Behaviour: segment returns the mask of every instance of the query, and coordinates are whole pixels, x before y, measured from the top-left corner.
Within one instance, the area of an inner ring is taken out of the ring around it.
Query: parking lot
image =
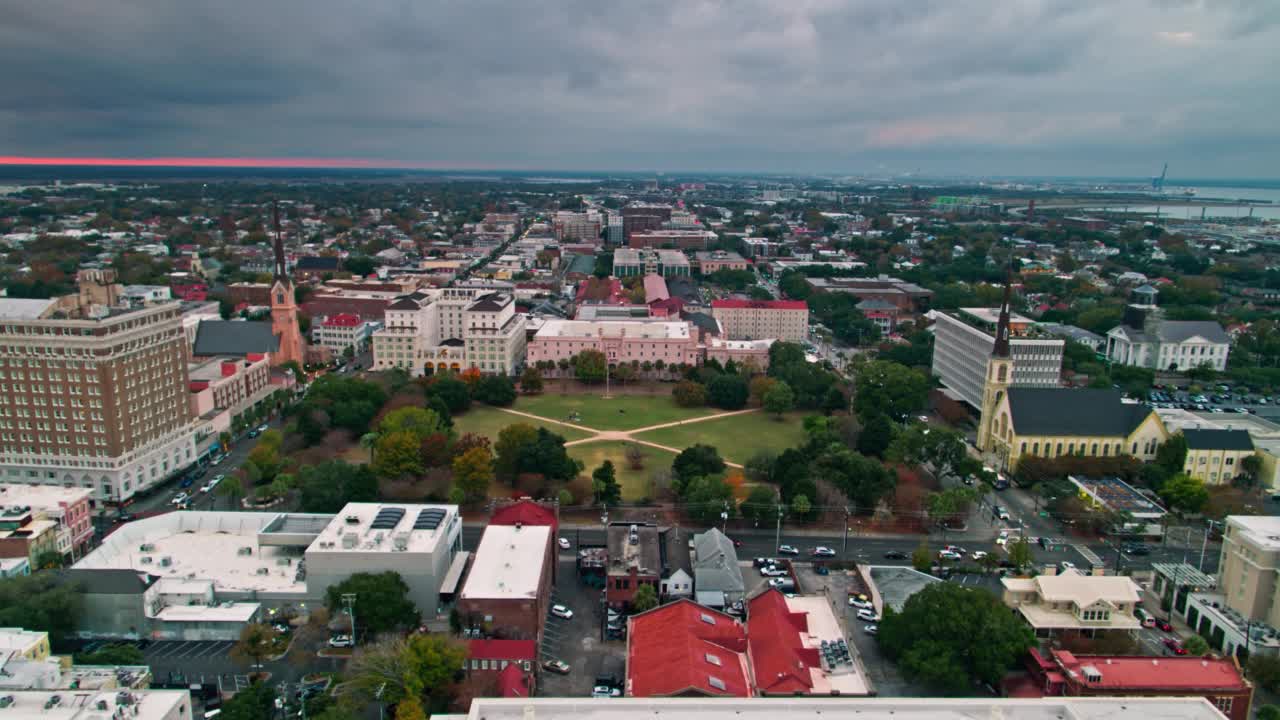
[[[173,660],[184,658],[218,657],[227,655],[236,643],[232,641],[164,641],[152,643],[144,650],[144,654],[149,661],[162,658]]]
[[[549,614],[545,624],[539,662],[549,659],[562,660],[571,667],[569,675],[560,675],[539,669],[537,694],[544,696],[585,696],[590,694],[596,676],[600,674],[612,674],[623,680],[625,640],[601,641],[602,613],[599,590],[579,582],[573,560],[561,558],[557,585],[553,591],[552,603],[567,606],[573,613],[573,618],[568,620]]]

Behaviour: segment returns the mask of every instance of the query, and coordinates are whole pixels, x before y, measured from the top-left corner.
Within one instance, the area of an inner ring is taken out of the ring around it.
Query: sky
[[[221,0],[212,3],[165,0],[0,0],[0,63],[6,77],[0,90],[0,163],[39,159],[189,159],[193,162],[453,168],[891,174],[1150,176],[1168,161],[1170,178],[1280,176],[1280,1],[1276,0],[519,0]]]

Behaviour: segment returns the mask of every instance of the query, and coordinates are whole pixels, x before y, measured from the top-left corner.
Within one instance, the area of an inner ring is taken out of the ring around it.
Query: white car
[[[573,619],[573,612],[564,605],[557,604],[552,606],[550,611],[553,616],[565,619]]]
[[[835,557],[836,553],[833,549],[823,546],[818,546],[813,550],[812,555],[815,557]]]
[[[995,506],[995,513],[999,520],[1011,520],[1011,516],[1008,510],[1001,506]]]
[[[855,596],[850,596],[848,599],[848,605],[856,608],[860,610],[874,610],[874,606],[870,601],[862,600]]]
[[[874,624],[869,624],[864,626],[864,632],[869,635],[876,635],[878,632],[878,625]]]
[[[558,538],[558,545],[560,549],[567,550],[571,549],[571,543],[565,538]]]
[[[871,623],[878,623],[880,619],[873,610],[865,609],[860,609],[855,616],[860,620]]]
[[[799,555],[799,550],[792,546],[783,544],[778,547],[778,554],[794,555]]]
[[[963,555],[952,550],[945,549],[938,552],[938,556],[940,559],[951,560],[959,560],[963,559]]]
[[[771,565],[761,568],[760,572],[763,577],[780,577],[788,575],[788,573],[785,569]]]
[[[176,506],[181,505],[189,500],[189,495],[185,492],[180,492],[172,498],[170,502],[171,504]]]
[[[615,698],[621,696],[621,692],[619,689],[601,685],[593,687],[591,698]]]
[[[996,545],[1001,546],[1006,546],[1009,540],[1009,531],[1001,531],[996,541]]]
[[[328,644],[330,647],[337,648],[344,648],[352,646],[352,640],[350,636],[346,635],[335,635],[329,639]]]
[[[989,555],[986,551],[975,551],[971,554],[971,558],[975,561],[980,561]]]
[[[1076,567],[1073,562],[1067,561],[1060,561],[1060,570],[1063,571],[1075,569]]]
[[[224,475],[220,474],[215,476],[199,489],[201,493],[208,493],[215,489],[217,486],[225,477]]]

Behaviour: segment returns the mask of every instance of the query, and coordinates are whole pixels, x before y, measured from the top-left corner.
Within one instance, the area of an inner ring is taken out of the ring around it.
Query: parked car
[[[833,549],[823,546],[817,546],[812,552],[812,556],[817,557],[833,557],[837,554]]]
[[[959,560],[963,559],[963,555],[955,551],[943,549],[938,552],[938,556],[940,559],[951,560]]]
[[[873,610],[865,609],[859,609],[856,615],[857,619],[870,623],[878,623],[880,619]]]
[[[902,551],[892,550],[884,553],[884,559],[901,560],[908,559],[908,554]]]
[[[1156,627],[1165,632],[1173,632],[1173,628],[1171,624],[1166,620],[1162,619],[1156,619]]]
[[[778,547],[778,553],[788,555],[799,555],[799,550],[793,546],[784,544]]]
[[[780,577],[788,575],[788,571],[783,568],[771,565],[761,568],[760,572],[763,577]]]
[[[595,686],[592,691],[591,698],[615,698],[621,696],[621,692],[619,689],[606,686]]]
[[[171,499],[170,504],[176,506],[182,505],[188,501],[189,497],[188,493],[184,492],[180,492]]]
[[[258,434],[265,433],[269,428],[269,424],[261,424],[257,429]]]
[[[872,603],[868,601],[860,599],[855,596],[850,596],[848,599],[848,605],[860,609],[874,610],[874,607]]]
[[[989,555],[986,551],[975,551],[971,554],[971,558],[975,561],[980,561]]]
[[[871,635],[877,635],[878,631],[878,625],[874,624],[866,624],[863,629],[866,634]]]
[[[825,576],[830,574],[829,568],[825,565],[818,564],[813,567],[815,574]]]
[[[348,635],[333,635],[328,642],[329,647],[336,648],[344,648],[352,646],[352,638]]]
[[[570,541],[562,537],[557,540],[560,549],[567,550],[571,549],[571,545]]]
[[[994,513],[999,520],[1011,520],[1011,516],[1008,510],[1002,506],[997,505],[994,509]]]
[[[998,536],[996,540],[996,545],[1000,546],[1004,546],[1008,543],[1010,535],[1008,531],[1001,531]]]
[[[945,545],[943,550],[954,552],[960,555],[965,555],[966,551],[963,547],[952,545]]]
[[[1167,637],[1162,640],[1162,643],[1172,652],[1176,655],[1183,655],[1187,654],[1187,650],[1182,645],[1179,639],[1174,637]]]
[[[774,559],[763,557],[756,557],[753,561],[754,566],[757,568],[761,568],[767,565],[771,565],[775,563]]]
[[[563,605],[559,604],[556,604],[551,607],[550,613],[554,616],[565,619],[572,619],[574,615],[570,609]]]
[[[217,486],[225,477],[224,475],[220,474],[215,476],[202,486],[199,491],[202,493],[207,493],[213,491]]]
[[[1145,556],[1150,554],[1150,548],[1143,544],[1137,543],[1129,543],[1122,546],[1121,549],[1123,553],[1136,556]]]
[[[1061,561],[1059,565],[1060,565],[1060,571],[1063,571],[1075,569],[1076,567],[1073,562],[1067,561]]]

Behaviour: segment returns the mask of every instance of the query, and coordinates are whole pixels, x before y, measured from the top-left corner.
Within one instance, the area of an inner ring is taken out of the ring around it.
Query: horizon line
[[[75,157],[0,155],[0,166],[37,166],[56,167],[60,166],[103,167],[179,167],[246,168],[364,169],[369,170],[390,169],[455,170],[492,170],[497,169],[489,166],[447,165],[437,163],[376,160],[357,158],[305,158],[220,156],[212,157],[183,156],[117,157],[91,156]]]

